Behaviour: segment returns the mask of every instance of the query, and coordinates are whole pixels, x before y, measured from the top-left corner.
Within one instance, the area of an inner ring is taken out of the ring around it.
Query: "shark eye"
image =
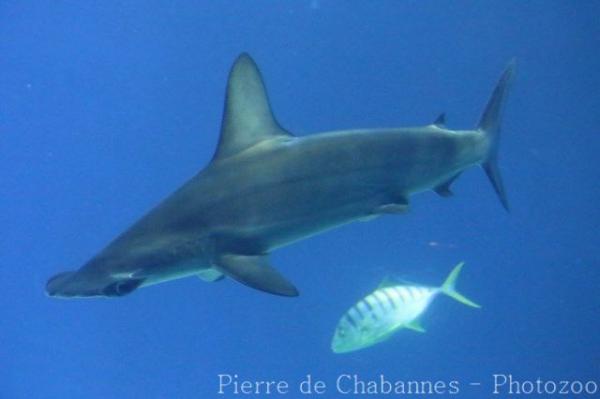
[[[115,282],[105,287],[102,293],[107,296],[111,297],[112,296],[122,296],[130,293],[141,285],[145,281],[142,279],[129,279]]]

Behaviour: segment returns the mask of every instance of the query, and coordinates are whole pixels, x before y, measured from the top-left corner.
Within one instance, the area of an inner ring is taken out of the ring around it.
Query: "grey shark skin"
[[[335,131],[299,138],[282,129],[272,114],[260,73],[250,55],[242,54],[235,62],[229,76],[221,134],[218,147],[212,160],[204,169],[127,230],[78,270],[58,274],[49,280],[46,287],[47,294],[56,297],[122,296],[140,287],[194,275],[213,282],[227,276],[256,289],[284,296],[298,296],[297,289],[269,264],[268,254],[275,249],[324,231],[356,220],[366,220],[381,215],[407,212],[411,194],[433,189],[443,196],[451,195],[449,185],[463,170],[475,165],[482,165],[504,207],[509,208],[496,164],[500,113],[515,66],[512,61],[501,77],[475,130],[447,130],[442,114],[433,124],[420,127]]]

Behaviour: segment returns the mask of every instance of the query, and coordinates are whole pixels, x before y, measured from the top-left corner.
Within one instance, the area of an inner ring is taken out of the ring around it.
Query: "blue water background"
[[[600,264],[598,255],[600,120],[600,2],[281,1],[157,2],[3,1],[0,5],[0,398],[204,398],[216,395],[218,373],[235,373],[246,379],[284,379],[295,385],[308,373],[328,383],[331,398],[338,374],[356,373],[366,380],[383,374],[389,379],[460,380],[462,397],[481,397],[489,392],[491,374],[501,372],[524,378],[600,380],[599,298]],[[249,51],[262,69],[275,113],[283,126],[299,135],[343,128],[424,125],[445,111],[451,128],[473,128],[502,69],[512,57],[518,57],[518,74],[504,114],[500,161],[512,208],[510,215],[503,211],[481,169],[468,170],[454,185],[455,197],[446,200],[430,192],[413,196],[409,214],[353,224],[276,251],[271,262],[301,289],[297,299],[270,296],[228,281],[210,285],[192,277],[143,289],[123,298],[62,301],[44,296],[44,283],[53,273],[76,268],[209,162],[218,138],[226,77],[232,61],[241,51]],[[391,273],[424,284],[438,284],[459,260],[467,261],[458,288],[484,307],[475,311],[445,297],[435,302],[423,320],[427,334],[405,331],[373,348],[343,356],[332,354],[328,345],[340,314]],[[472,380],[483,383],[482,391],[464,386]]]

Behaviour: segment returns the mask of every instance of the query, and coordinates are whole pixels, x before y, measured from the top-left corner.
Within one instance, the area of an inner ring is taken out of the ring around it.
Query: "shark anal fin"
[[[268,257],[265,255],[247,255],[225,254],[219,256],[214,267],[219,271],[237,281],[253,288],[276,295],[287,296],[298,296],[298,291],[294,285],[287,280],[275,269],[268,264]]]
[[[460,173],[453,176],[449,179],[441,184],[435,187],[434,190],[437,194],[443,197],[449,197],[453,195],[453,193],[450,188],[454,181],[459,177]]]

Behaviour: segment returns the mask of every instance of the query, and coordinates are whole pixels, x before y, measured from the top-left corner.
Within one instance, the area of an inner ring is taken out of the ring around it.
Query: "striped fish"
[[[336,328],[331,347],[334,353],[345,353],[371,346],[387,339],[399,329],[404,328],[425,332],[418,320],[438,294],[445,294],[468,306],[479,308],[480,306],[461,295],[455,289],[456,281],[464,264],[462,261],[451,272],[441,287],[434,287],[411,285],[399,285],[383,284],[376,290],[348,310],[340,320]]]

